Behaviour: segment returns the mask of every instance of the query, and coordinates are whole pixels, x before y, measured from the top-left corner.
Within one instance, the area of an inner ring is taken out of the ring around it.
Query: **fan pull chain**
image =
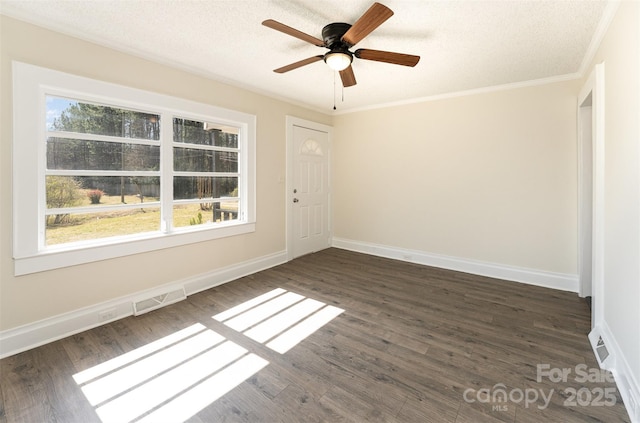
[[[337,83],[336,74],[339,72],[336,72],[338,71],[334,72],[334,88],[333,86],[334,94],[334,101],[333,110],[337,110],[336,105],[337,92],[336,89]],[[341,100],[344,104],[344,85],[341,84]]]
[[[333,86],[334,96],[334,101],[333,110],[336,110],[336,73],[338,73],[334,71],[334,82]]]

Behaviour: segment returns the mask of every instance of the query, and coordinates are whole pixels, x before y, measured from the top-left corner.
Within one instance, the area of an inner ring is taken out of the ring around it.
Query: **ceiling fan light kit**
[[[379,3],[375,3],[352,25],[345,23],[332,23],[325,26],[322,30],[322,40],[274,20],[270,19],[263,21],[263,25],[317,46],[329,49],[328,53],[301,60],[274,70],[277,73],[284,73],[323,59],[326,64],[333,70],[339,72],[344,87],[356,85],[356,81],[352,65],[354,56],[359,59],[375,61],[413,67],[421,60],[419,56],[368,49],[359,49],[352,53],[349,49],[363,39],[393,15],[393,11]]]
[[[325,54],[324,59],[325,63],[332,69],[335,71],[341,71],[345,69],[350,66],[353,59],[353,55],[348,51],[344,52],[332,51]]]

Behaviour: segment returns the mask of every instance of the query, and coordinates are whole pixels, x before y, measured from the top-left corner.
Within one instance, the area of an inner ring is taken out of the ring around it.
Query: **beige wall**
[[[282,251],[285,247],[285,199],[284,184],[279,178],[285,177],[285,115],[289,114],[326,124],[331,122],[330,116],[311,111],[211,80],[30,25],[1,16],[1,71],[0,194],[0,330],[5,330],[204,273],[223,267]],[[255,233],[78,266],[19,277],[13,277],[12,247],[11,162],[12,129],[11,60],[19,61],[97,79],[184,98],[257,115],[257,228]]]
[[[596,63],[605,63],[605,203],[604,288],[604,319],[621,350],[635,378],[636,388],[640,388],[640,2],[622,2],[589,70],[591,72]]]
[[[576,97],[580,81],[573,81],[479,94],[343,115],[334,118],[333,168],[335,237],[505,265],[570,274],[577,273]]]

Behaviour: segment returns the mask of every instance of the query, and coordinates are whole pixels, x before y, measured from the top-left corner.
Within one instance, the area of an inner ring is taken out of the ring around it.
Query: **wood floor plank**
[[[476,403],[462,403],[457,414],[456,423],[490,423],[515,422],[515,407],[508,407],[500,411],[493,410],[491,405],[488,405]]]
[[[267,423],[283,421],[285,412],[272,401],[255,390],[250,384],[242,383],[226,395],[215,402],[198,413],[198,417],[206,422],[230,421],[248,423]]]
[[[330,413],[331,410],[322,406],[320,402],[321,396],[317,396],[301,387],[296,384],[290,384],[273,399],[275,404],[286,412],[287,418],[282,420],[289,422],[299,422],[304,415],[305,422],[311,423],[319,423],[328,421],[335,422],[343,420],[341,414],[334,413]]]
[[[412,422],[435,423],[451,423],[455,422],[458,414],[459,402],[450,403],[437,400],[432,400],[408,398],[396,417],[396,422]]]
[[[357,395],[338,386],[333,386],[320,400],[321,405],[334,413],[343,417],[344,421],[355,422],[386,422],[395,417],[382,408],[375,402],[370,402]],[[398,411],[404,403],[404,401],[398,405]]]
[[[586,335],[590,324],[589,308],[576,294],[413,264],[331,248],[193,295],[183,301],[140,316],[124,319],[0,360],[0,423],[101,421],[73,375],[191,327],[197,327],[197,333],[134,360],[159,360],[161,351],[183,351],[185,357],[108,399],[102,404],[152,383],[160,383],[169,375],[178,376],[174,383],[189,377],[204,377],[198,384],[182,387],[181,393],[191,393],[203,381],[234,368],[235,361],[219,363],[223,368],[204,375],[181,373],[188,363],[217,364],[197,357],[208,357],[216,347],[206,344],[194,353],[181,345],[196,345],[200,338],[223,340],[231,349],[255,355],[269,364],[235,382],[234,388],[210,403],[201,398],[203,407],[187,420],[193,423],[215,422],[453,422],[629,422],[616,385],[608,381],[582,382],[571,377],[557,383],[546,378],[538,381],[538,364],[575,370],[577,365],[598,368]],[[321,307],[336,306],[344,311],[283,354],[271,348],[267,342],[258,342],[245,334],[258,320],[239,332],[213,316],[276,288],[282,289],[323,303]],[[614,389],[616,403],[605,406],[574,406],[565,403],[571,390]],[[534,390],[553,394],[546,405],[541,399],[527,406],[519,401],[495,402],[479,401],[477,395],[494,394],[499,387],[507,392]]]

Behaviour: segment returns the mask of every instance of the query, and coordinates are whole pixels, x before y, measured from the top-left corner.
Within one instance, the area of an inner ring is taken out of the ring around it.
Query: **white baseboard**
[[[338,238],[334,237],[332,246],[343,249],[430,266],[495,278],[518,282],[566,291],[578,292],[578,276],[573,274],[565,274],[511,266],[474,260],[466,259],[395,247]]]
[[[198,292],[229,282],[287,262],[287,251],[281,251],[237,264],[218,269],[217,270],[182,281],[186,291],[187,296],[192,295]]]
[[[133,315],[133,302],[143,298],[148,298],[178,286],[184,286],[187,296],[286,262],[287,258],[286,250],[218,269],[186,279],[132,294],[22,326],[0,332],[0,358],[4,358],[63,338],[119,319]]]
[[[595,327],[589,334],[589,339],[596,358],[601,368],[611,371],[615,379],[616,384],[632,423],[640,423],[640,385],[634,376],[628,363],[606,322]],[[598,353],[596,344],[601,337],[609,354],[604,360],[601,360]]]

